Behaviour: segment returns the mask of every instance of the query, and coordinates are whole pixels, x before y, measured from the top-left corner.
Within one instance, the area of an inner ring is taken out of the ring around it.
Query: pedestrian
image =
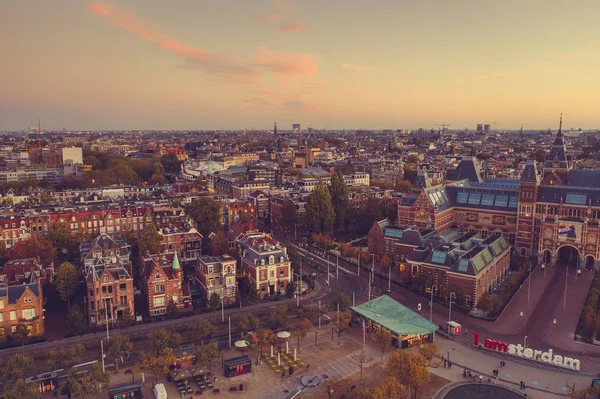
[[[524,380],[523,383],[523,389],[526,389],[526,384]]]
[[[467,373],[466,375],[466,369],[463,369],[463,378],[466,378]]]
[[[451,361],[448,361],[448,368],[451,369],[452,363]]]
[[[479,376],[479,382],[481,383],[483,378],[481,374]]]

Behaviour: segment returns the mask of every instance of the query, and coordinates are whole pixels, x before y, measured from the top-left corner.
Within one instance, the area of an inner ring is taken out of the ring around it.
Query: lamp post
[[[223,287],[221,287],[221,310],[222,322],[224,322],[224,294]]]
[[[568,264],[566,268],[565,281],[564,295],[563,304],[563,311],[566,307],[567,291],[568,273]]]
[[[388,293],[392,292],[391,291],[391,276],[392,270],[392,266],[391,264],[388,270]]]
[[[360,276],[360,252],[357,256],[357,276]]]
[[[429,321],[432,322],[432,309],[433,299],[434,289],[437,289],[437,285],[434,284],[431,288],[430,308],[430,314]]]
[[[371,254],[372,258],[372,262],[371,275],[371,282],[374,282],[374,254]]]
[[[449,305],[449,317],[448,321],[450,322],[451,321],[451,317],[452,303],[455,303],[455,297],[456,295],[453,291],[451,294],[450,292]],[[453,298],[454,295],[454,300]]]
[[[330,257],[328,252],[327,257],[327,285],[329,286],[330,281],[329,278],[329,273],[330,263],[329,261]]]
[[[339,279],[339,252],[336,252],[336,280]]]

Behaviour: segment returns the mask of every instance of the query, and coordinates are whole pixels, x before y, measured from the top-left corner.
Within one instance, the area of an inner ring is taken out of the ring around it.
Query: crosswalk
[[[321,384],[314,388],[304,388],[301,383],[300,377],[295,377],[262,394],[261,398],[268,399],[283,399],[292,396],[295,392],[302,391],[295,397],[301,397],[322,389],[330,381],[338,381],[346,378],[360,371],[359,363],[357,359],[359,351],[335,360],[322,367],[315,370],[309,373],[311,375],[316,375],[321,377]],[[365,363],[364,368],[368,367]]]

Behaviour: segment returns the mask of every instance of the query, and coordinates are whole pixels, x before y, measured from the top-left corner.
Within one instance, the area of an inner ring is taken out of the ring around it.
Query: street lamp
[[[448,321],[450,322],[451,321],[451,317],[452,303],[455,303],[455,300],[456,294],[453,292],[450,293],[449,302],[449,317]]]
[[[388,293],[392,292],[391,291],[391,276],[393,264],[390,264],[390,266],[388,270]]]
[[[372,262],[371,275],[371,282],[374,282],[374,254],[371,254],[372,258]]]
[[[530,302],[530,297],[531,279],[532,278],[531,271],[531,262],[532,264],[531,260],[529,263],[529,267],[528,284],[528,295],[527,297],[528,301],[528,305]]]
[[[223,287],[221,287],[221,308],[222,322],[224,322],[224,294]]]
[[[434,284],[431,288],[430,308],[430,322],[432,322],[432,309],[433,299],[434,289],[437,289],[437,285]]]

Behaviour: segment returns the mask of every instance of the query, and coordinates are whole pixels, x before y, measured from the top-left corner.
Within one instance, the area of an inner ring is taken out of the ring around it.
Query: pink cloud
[[[274,51],[261,47],[253,61],[254,64],[262,68],[288,77],[309,76],[313,76],[317,74],[318,70],[317,54]]]
[[[293,32],[298,32],[307,30],[308,28],[304,25],[298,23],[292,22],[283,22],[279,28],[279,31],[284,33]]]
[[[291,5],[287,0],[272,0],[275,7],[281,10],[288,12],[295,9],[295,6]]]
[[[346,63],[342,63],[340,66],[343,68],[352,70],[357,72],[368,71],[366,70],[371,70],[372,68],[367,67],[355,64]]]
[[[279,52],[260,47],[257,54],[252,62],[244,62],[236,60],[230,55],[217,53],[201,48],[189,45],[161,32],[161,29],[119,7],[99,2],[88,5],[88,10],[94,14],[102,17],[118,28],[136,34],[160,48],[171,53],[183,56],[186,63],[181,67],[188,69],[198,69],[208,74],[218,75],[232,82],[259,84],[258,80],[261,76],[260,70],[282,75],[286,77],[313,76],[318,72],[318,65],[315,54],[290,52]]]

